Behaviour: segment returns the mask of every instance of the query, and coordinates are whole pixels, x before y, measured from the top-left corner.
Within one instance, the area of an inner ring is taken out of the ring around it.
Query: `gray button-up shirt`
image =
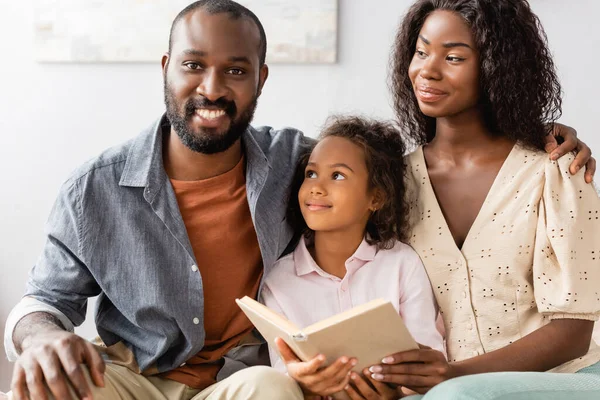
[[[134,139],[105,152],[76,170],[62,187],[47,224],[47,241],[40,257],[30,274],[26,294],[57,309],[77,326],[84,321],[88,297],[99,295],[96,313],[97,331],[107,346],[122,342],[132,351],[141,371],[154,366],[160,372],[172,370],[200,351],[205,339],[203,312],[204,303],[202,278],[195,270],[196,260],[178,206],[175,195],[163,165],[162,153],[163,131],[170,128],[164,116]],[[269,127],[254,128],[249,127],[242,138],[246,159],[246,182],[248,203],[256,231],[266,275],[292,238],[293,232],[285,220],[287,201],[297,159],[310,146],[310,140],[294,129],[275,130]],[[231,350],[217,379],[221,379],[247,365],[256,362],[257,345]],[[224,247],[224,252],[237,250]]]

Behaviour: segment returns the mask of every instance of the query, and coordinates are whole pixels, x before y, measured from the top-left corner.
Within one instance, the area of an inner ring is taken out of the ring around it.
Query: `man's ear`
[[[257,97],[261,95],[262,91],[262,89],[268,77],[269,73],[269,69],[267,64],[265,64],[260,68],[259,75],[259,82],[258,86]]]
[[[161,65],[163,77],[164,79],[166,76],[166,74],[169,63],[170,57],[169,53],[165,53],[162,57],[161,61]]]

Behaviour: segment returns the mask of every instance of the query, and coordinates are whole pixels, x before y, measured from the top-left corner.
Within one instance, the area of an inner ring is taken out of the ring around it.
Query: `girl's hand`
[[[370,367],[369,370],[372,374],[372,379],[382,382],[386,382],[404,386],[420,394],[424,394],[438,384],[442,382],[457,376],[457,374],[453,366],[448,363],[443,353],[420,344],[420,349],[397,353],[387,357],[382,360],[383,364]]]
[[[307,362],[302,362],[281,338],[275,338],[275,344],[287,368],[288,374],[291,377],[300,385],[305,394],[324,396],[328,396],[341,391],[347,386],[350,379],[350,371],[356,364],[358,360],[347,357],[341,357],[329,366],[324,367],[325,358],[323,355],[319,355]]]
[[[363,378],[359,375],[353,372],[351,374],[351,383],[345,390],[351,400],[378,400],[382,399],[389,400],[395,400],[402,397],[402,392],[398,389],[394,389],[382,382],[375,380],[371,377],[371,373],[367,368],[363,371],[365,378]]]

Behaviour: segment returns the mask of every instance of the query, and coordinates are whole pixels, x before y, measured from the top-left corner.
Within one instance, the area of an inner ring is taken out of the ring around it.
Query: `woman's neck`
[[[434,138],[427,146],[428,153],[435,153],[436,158],[451,162],[458,165],[472,162],[487,154],[494,153],[500,148],[510,148],[515,143],[505,138],[493,135],[487,128],[479,111],[475,109],[450,118],[438,118],[436,121],[436,133]]]
[[[356,232],[329,232],[319,231],[314,233],[314,247],[309,250],[318,266],[324,271],[342,279],[346,273],[346,268],[345,263],[356,251],[364,238],[364,231]]]

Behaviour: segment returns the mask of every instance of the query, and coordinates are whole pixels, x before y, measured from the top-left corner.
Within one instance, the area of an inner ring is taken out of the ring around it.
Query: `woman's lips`
[[[430,103],[436,102],[440,100],[448,95],[448,93],[437,89],[426,86],[418,86],[415,92],[419,100],[423,102]]]

